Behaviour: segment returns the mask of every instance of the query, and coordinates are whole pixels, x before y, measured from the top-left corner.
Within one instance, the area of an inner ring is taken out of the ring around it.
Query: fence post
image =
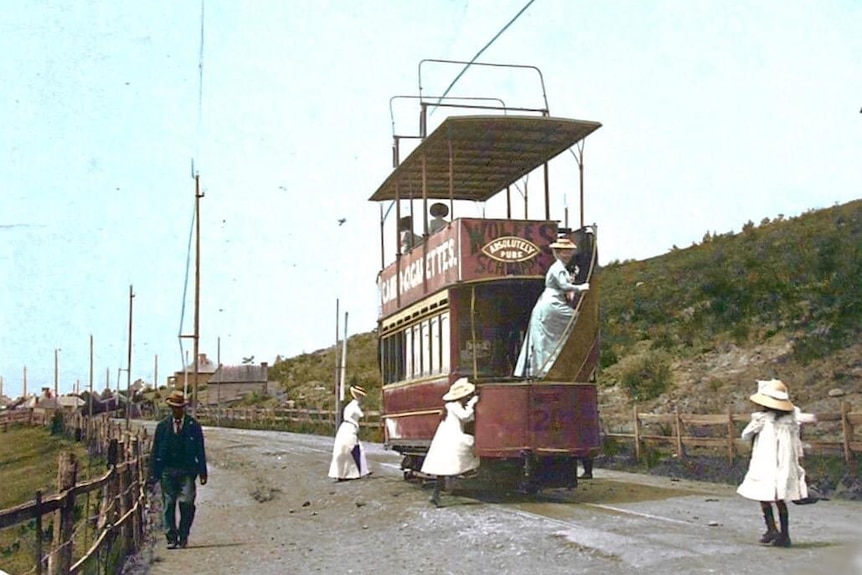
[[[636,462],[640,463],[640,438],[639,421],[637,407],[636,403],[633,408],[634,432],[634,440],[635,454]]]
[[[133,515],[132,527],[133,531],[133,548],[136,553],[139,549],[143,540],[143,508],[141,495],[142,469],[142,460],[141,445],[137,436],[131,436],[130,442],[131,485],[130,484],[131,503],[135,511]]]
[[[118,451],[119,459],[119,464],[118,468],[120,472],[118,476],[119,486],[119,516],[122,521],[120,528],[120,533],[121,545],[123,556],[129,553],[131,546],[131,526],[127,516],[128,511],[131,509],[130,502],[130,468],[128,462],[127,445],[125,436],[120,443]]]
[[[681,420],[678,408],[675,408],[675,417],[674,424],[676,439],[676,447],[677,455],[680,459],[684,457],[684,452],[681,434]]]
[[[59,455],[58,484],[58,493],[66,493],[59,509],[55,513],[54,523],[53,546],[52,552],[49,558],[49,574],[54,575],[62,575],[68,573],[71,566],[72,553],[73,549],[72,539],[74,531],[74,510],[75,506],[74,487],[76,483],[78,467],[75,455],[71,452],[64,452]]]
[[[727,425],[728,439],[728,443],[727,447],[728,451],[728,462],[730,466],[732,466],[735,454],[734,443],[735,429],[733,423],[733,416],[732,407],[728,405],[728,421]]]
[[[35,518],[35,571],[36,575],[42,575],[43,559],[42,555],[43,551],[42,512],[41,513],[42,495],[42,491],[37,489],[35,496],[35,501],[37,510]]]
[[[842,433],[843,437],[843,446],[845,461],[846,464],[850,464],[852,457],[852,453],[850,448],[850,444],[853,434],[853,427],[849,420],[850,403],[845,401],[841,406]]]

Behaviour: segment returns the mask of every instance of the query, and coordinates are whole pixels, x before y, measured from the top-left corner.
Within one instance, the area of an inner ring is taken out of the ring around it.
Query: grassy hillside
[[[789,384],[793,398],[807,409],[836,410],[840,401],[858,399],[862,389],[862,280],[862,200],[789,218],[748,222],[739,234],[706,234],[701,243],[643,261],[612,262],[600,270],[602,291],[602,352],[599,379],[603,417],[608,421],[628,415],[635,401],[645,409],[714,412],[728,409],[747,410],[746,397],[753,392],[755,379],[779,377]],[[331,392],[335,366],[332,347],[277,362],[272,371],[291,397],[311,406],[331,407]],[[375,334],[366,332],[348,339],[348,381],[379,391]],[[846,395],[830,398],[828,391],[839,388]],[[379,394],[371,393],[372,407],[379,403]]]

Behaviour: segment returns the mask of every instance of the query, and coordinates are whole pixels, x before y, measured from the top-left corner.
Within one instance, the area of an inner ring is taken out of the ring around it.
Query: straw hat
[[[475,385],[469,382],[467,378],[463,377],[455,381],[450,387],[449,391],[441,398],[445,401],[453,401],[461,399],[470,395],[475,391]]]
[[[449,214],[449,209],[447,205],[440,202],[436,202],[430,206],[429,213],[434,217],[445,217]]]
[[[183,407],[187,405],[187,401],[183,392],[179,390],[173,390],[170,394],[165,401],[168,406],[175,407]]]
[[[758,391],[749,398],[752,402],[762,406],[783,411],[794,411],[794,406],[789,400],[789,395],[787,387],[782,381],[775,379],[762,381],[758,379]]]
[[[574,250],[578,247],[570,239],[566,238],[561,238],[556,241],[549,246],[555,250]]]
[[[365,397],[367,393],[365,389],[360,386],[351,386],[349,390],[352,396],[355,400],[358,396]]]

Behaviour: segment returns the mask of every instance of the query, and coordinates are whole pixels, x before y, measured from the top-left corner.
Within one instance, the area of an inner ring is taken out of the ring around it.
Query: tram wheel
[[[421,467],[425,457],[414,455],[404,455],[402,459],[401,466],[404,480],[411,480],[419,478],[415,471],[422,468]]]

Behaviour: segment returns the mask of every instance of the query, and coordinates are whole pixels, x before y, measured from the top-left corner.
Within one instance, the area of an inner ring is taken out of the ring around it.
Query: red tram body
[[[568,229],[549,216],[549,160],[578,144],[599,127],[600,123],[552,117],[544,109],[537,114],[510,115],[512,108],[481,115],[449,116],[430,134],[420,133],[420,142],[369,199],[381,203],[381,263],[385,265],[386,221],[382,202],[394,203],[397,223],[402,221],[402,204],[406,202],[412,213],[428,214],[429,199],[446,202],[453,216],[443,228],[431,233],[426,214],[417,244],[402,250],[399,226],[387,236],[396,240],[395,257],[379,271],[379,350],[383,389],[384,445],[402,454],[405,478],[417,473],[440,420],[444,393],[455,379],[466,376],[476,384],[480,396],[475,415],[475,449],[482,462],[479,474],[501,486],[508,477],[529,493],[545,487],[574,486],[577,482],[577,459],[597,456],[600,446],[595,374],[599,355],[599,293],[595,225]],[[544,288],[545,274],[554,260],[549,245],[561,237],[569,237],[578,244],[578,283],[589,282],[591,288],[576,299],[574,316],[544,376],[525,378],[512,375],[534,304]],[[545,182],[545,215],[543,219],[512,218],[511,185],[540,168]],[[454,208],[466,202],[486,202],[499,194],[506,194],[506,218],[455,217]],[[422,102],[422,127],[424,131],[428,103]]]

